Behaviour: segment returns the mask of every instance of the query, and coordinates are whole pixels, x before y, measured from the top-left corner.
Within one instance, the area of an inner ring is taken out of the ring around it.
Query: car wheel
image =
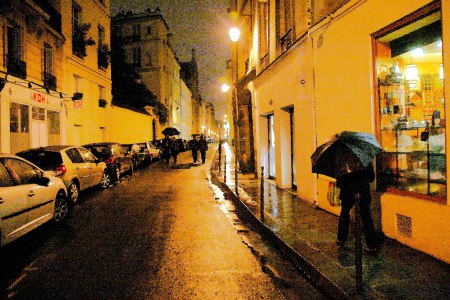
[[[69,212],[69,206],[66,195],[65,194],[60,192],[56,197],[55,202],[54,212],[53,219],[55,222],[59,222],[65,219],[67,216]]]
[[[72,204],[75,204],[77,201],[79,197],[79,189],[77,184],[73,181],[72,181],[69,186],[68,189],[70,200]]]
[[[109,174],[105,171],[102,176],[100,183],[100,187],[104,189],[109,187],[111,184],[111,178]]]
[[[151,155],[150,154],[148,162],[149,164],[153,162],[153,156]]]

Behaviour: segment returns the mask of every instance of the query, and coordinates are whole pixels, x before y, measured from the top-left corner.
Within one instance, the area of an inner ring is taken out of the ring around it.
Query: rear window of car
[[[26,152],[18,153],[17,155],[30,161],[42,169],[47,171],[52,170],[54,170],[54,167],[63,163],[61,155],[59,152],[49,151],[28,151],[30,152]]]
[[[87,149],[95,156],[98,158],[102,159],[106,159],[109,158],[110,154],[107,146],[105,145],[100,145],[96,146],[92,146],[84,147]]]

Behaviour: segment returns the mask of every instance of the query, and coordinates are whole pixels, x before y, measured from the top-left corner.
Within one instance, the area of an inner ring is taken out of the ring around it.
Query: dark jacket
[[[199,141],[199,150],[202,151],[207,151],[208,149],[208,145],[207,141],[203,138],[202,137]]]
[[[370,183],[374,181],[375,177],[374,169],[371,163],[369,166],[364,169],[351,172],[342,176],[337,179],[336,184],[338,188],[340,188],[340,199],[350,198],[349,197],[353,198],[353,195],[358,193],[361,194],[365,193],[370,192]]]

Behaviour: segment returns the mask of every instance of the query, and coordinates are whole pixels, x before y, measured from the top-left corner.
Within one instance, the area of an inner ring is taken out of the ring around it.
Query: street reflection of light
[[[232,152],[230,147],[228,143],[225,142],[223,145],[226,157],[226,162],[229,163],[231,162],[231,158]]]

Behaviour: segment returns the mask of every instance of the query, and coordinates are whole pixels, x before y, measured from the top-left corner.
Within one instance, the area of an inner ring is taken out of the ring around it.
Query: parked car
[[[74,146],[59,145],[57,146],[49,146],[31,149],[16,153],[17,155],[30,161],[50,174],[61,178],[67,188],[70,200],[72,204],[76,203],[79,197],[79,192],[94,186],[99,185],[103,188],[108,187],[111,183],[111,176],[106,172],[106,164],[98,159],[86,148]]]
[[[134,167],[133,163],[132,158],[128,153],[127,149],[119,143],[115,142],[103,142],[97,143],[86,144],[82,146],[91,151],[95,156],[106,163],[107,167],[107,171],[114,181],[118,181],[124,174],[128,173],[132,175],[134,171]]]
[[[59,222],[66,218],[69,212],[69,208],[66,188],[62,180],[54,176],[47,177],[42,169],[26,160],[14,155],[4,154],[0,154],[0,246],[7,244],[45,223],[51,220]]]
[[[155,159],[159,159],[161,155],[159,149],[151,143],[149,142],[142,142],[138,143],[130,144],[125,144],[123,145],[127,150],[130,155],[133,155],[132,150],[133,145],[137,145],[139,148],[138,153],[136,153],[136,161],[137,165],[142,166],[146,165],[150,163]]]

